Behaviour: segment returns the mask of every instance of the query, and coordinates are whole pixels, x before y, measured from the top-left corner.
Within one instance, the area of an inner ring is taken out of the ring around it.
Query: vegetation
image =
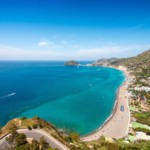
[[[65,145],[69,147],[68,141],[67,143],[65,139],[63,138],[66,136],[62,134],[64,133],[60,133],[53,125],[46,121],[38,117],[33,117],[35,118],[18,118],[10,121],[1,129],[0,136],[1,137],[6,134],[13,131],[18,129],[21,128],[28,128],[29,130],[36,129],[36,128],[41,129],[51,135]]]
[[[131,69],[129,70],[134,70],[133,74],[134,72],[137,76],[137,72],[140,75],[144,75],[141,77],[149,77],[150,73],[149,67],[150,65],[150,50],[149,50],[147,51],[146,51],[143,53],[135,57],[130,58],[118,59],[110,63],[110,65],[114,65],[116,66],[120,65],[127,66],[129,68]]]
[[[135,117],[137,122],[150,126],[150,112],[133,112],[133,116]]]
[[[139,128],[135,128],[135,131],[147,133],[145,134],[150,135],[150,130],[145,128],[137,127]]]
[[[7,149],[12,150],[50,150],[48,149],[55,150],[53,149],[52,149],[44,138],[45,137],[41,137],[39,141],[35,140],[35,139],[31,141],[33,142],[29,143],[27,140],[27,139],[26,135],[22,133],[18,133],[15,129],[14,131],[12,131],[10,136],[7,138],[6,139],[10,145],[11,146]]]
[[[133,129],[138,128],[142,128],[149,129],[148,126],[145,125],[137,122],[131,122],[132,128],[135,128]]]
[[[97,141],[95,141],[87,143],[88,147],[89,150],[90,150],[90,147],[93,150],[149,150],[150,146],[150,141],[139,141],[132,143],[134,142],[126,143],[125,144],[124,140],[116,140],[113,142],[109,142],[103,137],[102,137]]]

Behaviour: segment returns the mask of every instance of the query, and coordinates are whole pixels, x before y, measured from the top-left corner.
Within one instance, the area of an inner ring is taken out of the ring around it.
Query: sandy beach
[[[125,137],[128,133],[130,118],[130,113],[128,105],[128,95],[127,90],[129,75],[126,68],[122,66],[120,66],[115,69],[118,69],[124,72],[126,76],[126,80],[125,81],[120,87],[118,91],[117,98],[114,107],[114,109],[111,115],[101,127],[97,130],[91,134],[87,136],[80,138],[84,141],[87,141],[98,140],[100,136],[103,136],[111,138],[116,138],[116,139]]]

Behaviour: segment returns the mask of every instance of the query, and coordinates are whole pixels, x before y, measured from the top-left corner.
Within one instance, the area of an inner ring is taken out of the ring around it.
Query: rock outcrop
[[[68,66],[78,66],[80,64],[76,61],[72,60],[70,61],[68,61],[63,65]]]

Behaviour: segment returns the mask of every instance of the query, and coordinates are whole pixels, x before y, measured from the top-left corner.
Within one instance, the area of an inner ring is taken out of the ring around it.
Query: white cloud
[[[50,41],[42,41],[38,43],[38,46],[43,47],[52,48],[50,49],[60,48],[61,46],[60,45],[56,45],[54,42]]]
[[[114,53],[118,53],[123,52],[127,50],[125,47],[125,49],[120,47],[121,46],[109,46],[111,47],[107,46],[109,47],[106,46],[104,47],[89,49],[84,49],[79,51],[79,52],[82,56],[84,54],[93,56],[91,55],[104,55]]]
[[[38,46],[46,46],[50,43],[47,41],[40,41],[38,44]]]
[[[127,46],[108,46],[90,49],[81,49],[79,50],[75,49],[71,51],[57,50],[44,50],[46,51],[40,50],[34,50],[14,48],[14,47],[0,45],[0,60],[68,60],[72,59],[79,60],[94,60],[102,58],[117,57],[127,57],[139,54],[139,53],[150,48],[150,45],[134,45],[126,47]]]
[[[129,57],[134,56],[150,48],[150,45],[137,45],[123,46],[118,45],[114,46],[106,46],[97,48],[89,49],[83,49],[79,50],[77,54],[79,58],[84,59],[97,59],[102,58],[119,57]]]
[[[52,60],[61,59],[61,53],[57,52],[56,52],[53,50],[48,50],[44,51],[40,50],[28,50],[16,48],[8,46],[0,46],[0,60]]]
[[[84,60],[85,59],[89,60],[94,59],[104,58],[111,57],[117,57],[121,55],[119,54],[126,52],[127,50],[126,48],[122,48],[118,46],[113,46],[115,47],[102,47],[90,49],[81,49],[77,52],[76,56],[79,57],[79,58]]]

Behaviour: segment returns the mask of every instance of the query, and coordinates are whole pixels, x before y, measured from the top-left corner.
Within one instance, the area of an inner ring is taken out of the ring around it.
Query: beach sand
[[[120,87],[118,91],[116,102],[114,106],[114,110],[113,110],[112,114],[100,128],[93,133],[92,133],[89,135],[81,138],[81,140],[86,141],[98,140],[100,137],[101,136],[105,136],[107,139],[107,137],[111,138],[115,138],[117,139],[122,138],[128,135],[128,132],[130,120],[130,113],[128,103],[128,96],[127,89],[128,85],[129,73],[128,73],[126,68],[122,66],[120,66],[115,69],[118,69],[124,72],[126,76],[126,80]]]

